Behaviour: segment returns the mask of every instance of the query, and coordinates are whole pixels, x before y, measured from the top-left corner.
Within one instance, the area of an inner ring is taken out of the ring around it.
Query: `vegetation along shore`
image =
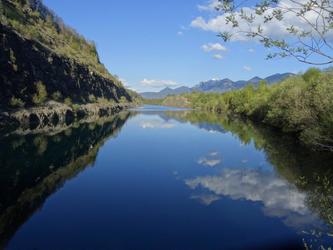
[[[176,96],[169,96],[163,99],[155,100],[145,100],[146,103],[173,106],[185,107],[233,115],[239,115],[277,128],[287,133],[292,133],[303,143],[315,149],[326,150],[333,151],[333,73],[332,69],[321,71],[315,68],[311,68],[303,74],[292,76],[279,83],[268,86],[265,81],[261,81],[258,86],[249,85],[240,90],[230,91],[222,94],[216,93],[193,93]]]

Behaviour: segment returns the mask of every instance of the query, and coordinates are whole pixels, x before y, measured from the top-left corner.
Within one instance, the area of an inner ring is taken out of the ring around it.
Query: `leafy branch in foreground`
[[[333,63],[333,0],[262,0],[256,3],[255,7],[249,7],[244,5],[250,0],[240,0],[239,4],[236,0],[216,0],[215,10],[224,14],[221,17],[225,19],[226,26],[223,26],[219,35],[224,41],[237,40],[254,39],[263,44],[266,48],[277,49],[276,52],[271,53],[266,57],[269,59],[277,57],[294,57],[299,61],[304,63],[316,65],[324,65]]]

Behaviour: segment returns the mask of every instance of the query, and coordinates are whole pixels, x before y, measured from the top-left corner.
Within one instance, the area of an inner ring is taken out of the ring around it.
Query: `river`
[[[117,115],[79,124],[72,124],[65,127],[25,130],[21,129],[0,135],[0,248],[11,249],[306,249],[326,249],[333,246],[333,153],[311,151],[298,144],[292,137],[239,118],[230,118],[219,115],[157,106],[146,106]]]

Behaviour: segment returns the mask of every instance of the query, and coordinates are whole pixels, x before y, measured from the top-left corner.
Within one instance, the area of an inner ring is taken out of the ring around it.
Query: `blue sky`
[[[265,60],[266,52],[261,45],[254,42],[233,42],[224,44],[222,40],[212,31],[207,31],[191,26],[192,21],[199,17],[210,18],[211,13],[199,9],[198,6],[207,4],[207,0],[191,0],[181,1],[177,0],[159,1],[148,0],[134,1],[108,0],[82,0],[78,1],[58,0],[44,0],[45,4],[56,12],[65,22],[87,38],[96,42],[101,60],[112,74],[116,74],[124,81],[125,85],[138,91],[157,91],[167,86],[173,87],[182,85],[191,86],[212,78],[229,78],[233,80],[249,79],[255,76],[263,77],[276,73],[292,72],[296,73],[304,70],[310,66],[297,62],[293,59],[283,59]],[[208,51],[212,46],[208,44],[222,44],[227,50],[213,46],[216,50]],[[205,50],[203,49],[203,45],[207,45]]]

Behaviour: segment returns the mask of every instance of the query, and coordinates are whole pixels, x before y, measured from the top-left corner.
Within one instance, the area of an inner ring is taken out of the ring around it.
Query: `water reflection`
[[[156,129],[154,128],[161,129],[170,129],[175,127],[175,124],[173,123],[167,122],[163,122],[163,120],[153,119],[151,120],[146,120],[141,122],[140,124],[141,128],[146,129]]]
[[[220,156],[219,152],[214,151],[209,153],[205,156],[200,158],[198,161],[198,164],[209,167],[215,167],[220,164],[221,164],[222,160],[221,156]]]
[[[315,152],[299,144],[290,136],[282,134],[267,127],[256,124],[250,121],[234,117],[220,116],[215,114],[192,112],[173,113],[169,112],[168,117],[184,122],[186,121],[208,131],[230,133],[241,141],[242,145],[254,144],[257,150],[263,150],[269,163],[274,167],[275,172],[265,171],[259,167],[255,169],[234,167],[230,168],[224,168],[220,174],[211,176],[201,176],[185,180],[185,184],[194,191],[205,190],[200,194],[195,194],[190,197],[199,200],[201,204],[210,205],[225,196],[238,200],[243,199],[255,202],[262,202],[264,213],[269,216],[282,218],[286,225],[296,228],[303,238],[304,246],[313,249],[328,249],[333,240],[333,165],[333,155],[328,152]]]
[[[97,158],[101,161],[93,170],[100,169],[100,175],[87,183],[96,187],[89,195],[97,196],[96,201],[103,207],[94,212],[81,206],[83,213],[76,216],[80,219],[85,215],[97,221],[91,231],[102,228],[111,231],[96,239],[118,243],[132,238],[141,244],[143,250],[151,238],[156,239],[155,248],[164,244],[166,240],[165,235],[170,233],[170,248],[192,248],[200,243],[203,250],[208,245],[219,249],[225,246],[242,246],[247,243],[277,243],[271,239],[275,232],[284,234],[273,239],[288,240],[290,227],[293,234],[295,229],[308,247],[315,249],[322,245],[326,250],[332,241],[333,211],[332,154],[312,151],[298,144],[293,138],[248,121],[192,111],[162,112],[150,108],[149,112],[124,112],[117,116],[61,127],[30,130],[18,130],[10,134],[2,135],[0,141],[0,248],[5,247],[7,242],[19,228],[44,204],[45,200],[62,187],[66,181],[76,176],[88,167],[94,165]],[[117,155],[114,160],[98,153],[104,142],[117,135],[128,120],[125,135],[106,151]],[[256,145],[247,156],[226,150],[244,150],[248,145]],[[275,226],[267,237],[262,236],[260,226]],[[253,214],[258,215],[248,230],[245,219]],[[241,203],[245,201],[243,209],[234,210],[235,203],[222,203],[228,200]],[[250,156],[259,152],[267,158],[256,162]],[[254,209],[249,204],[258,204],[260,216],[254,212],[247,212],[247,208]],[[217,144],[215,138],[220,135],[227,141]],[[273,218],[282,221],[281,225],[269,224]],[[241,233],[248,234],[250,239],[239,239]],[[233,221],[225,218],[228,212],[235,217]],[[112,169],[104,168],[102,163],[113,165]],[[61,200],[75,199],[76,192],[72,195]],[[45,228],[38,222],[34,222],[36,227]],[[233,242],[226,242],[231,236]],[[133,245],[127,245],[130,250]]]
[[[225,168],[220,175],[210,176],[203,176],[191,179],[187,179],[185,182],[191,189],[195,190],[206,189],[214,194],[215,196],[214,200],[217,201],[216,197],[227,196],[233,199],[245,199],[254,202],[261,202],[264,206],[264,211],[266,215],[279,217],[283,218],[286,224],[298,227],[306,225],[315,221],[315,219],[311,214],[308,209],[305,202],[306,194],[297,190],[297,188],[291,185],[285,180],[275,175],[274,173],[257,169],[231,169]]]
[[[117,116],[100,119],[96,121],[82,124],[74,124],[68,127],[62,128],[63,127],[52,128],[48,131],[45,127],[42,131],[31,131],[27,134],[21,130],[17,130],[11,134],[3,135],[0,140],[0,241],[0,248],[3,249],[7,242],[22,224],[37,210],[42,206],[47,197],[56,191],[68,180],[74,177],[88,166],[93,166],[99,149],[108,138],[116,136],[119,131],[129,117],[129,113],[124,112]]]

